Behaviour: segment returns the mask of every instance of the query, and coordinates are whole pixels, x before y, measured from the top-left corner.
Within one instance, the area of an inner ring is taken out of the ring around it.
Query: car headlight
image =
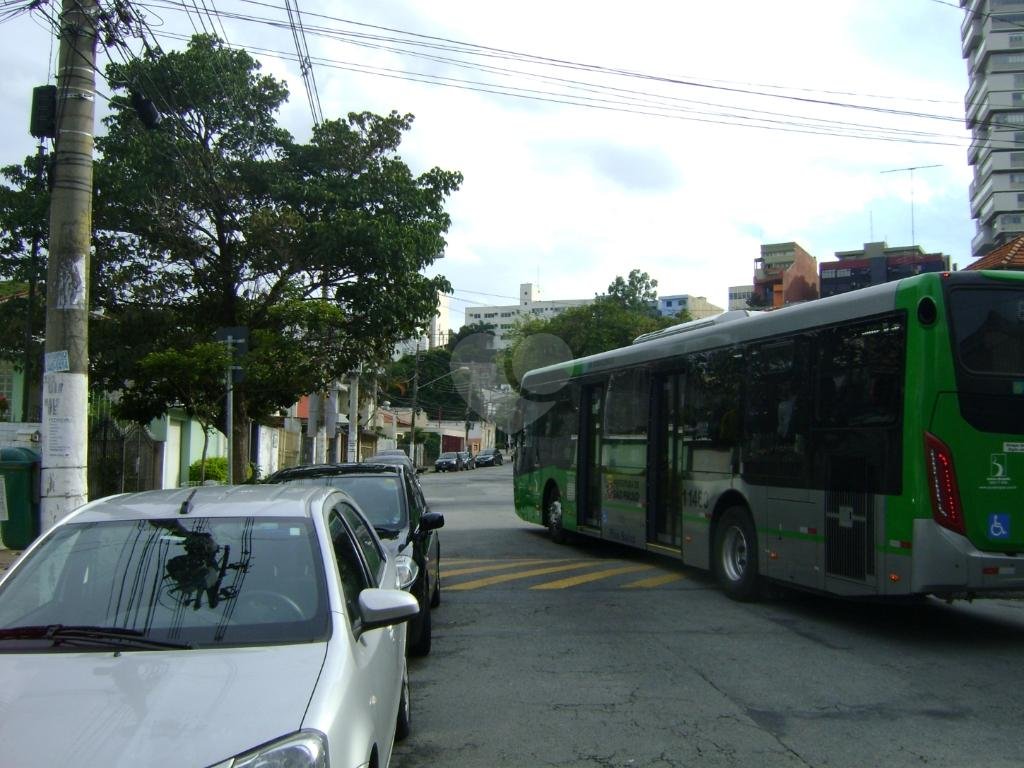
[[[212,768],[327,768],[329,764],[327,742],[326,736],[319,731],[307,730],[283,738],[257,748],[218,765]]]
[[[411,556],[404,554],[399,554],[396,558],[396,567],[398,579],[398,588],[405,590],[410,590],[418,575],[418,566]]]

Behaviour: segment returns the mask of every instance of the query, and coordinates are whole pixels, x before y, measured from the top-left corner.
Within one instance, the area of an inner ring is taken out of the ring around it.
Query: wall
[[[40,451],[39,437],[42,427],[41,423],[20,423],[0,422],[0,447],[4,448],[11,447],[18,447],[29,448],[38,452]]]

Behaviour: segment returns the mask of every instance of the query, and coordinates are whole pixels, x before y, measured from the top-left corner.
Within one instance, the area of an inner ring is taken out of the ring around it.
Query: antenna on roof
[[[199,488],[194,488],[188,496],[182,503],[179,509],[179,515],[186,515],[190,513],[191,507],[191,502],[196,493]]]
[[[885,170],[879,172],[882,173],[887,173],[909,171],[910,175],[910,202],[911,224],[911,241],[910,245],[912,246],[917,244],[916,240],[914,222],[914,194],[913,171],[920,169],[943,167],[940,165],[927,165],[925,166],[918,166]]]

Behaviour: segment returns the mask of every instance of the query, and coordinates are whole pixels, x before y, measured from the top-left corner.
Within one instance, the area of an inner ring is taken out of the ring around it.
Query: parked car
[[[435,471],[441,472],[454,471],[460,471],[465,469],[463,457],[459,452],[443,452],[435,462]]]
[[[388,765],[394,739],[409,732],[409,700],[404,623],[419,612],[415,598],[398,588],[397,564],[349,495],[328,487],[245,485],[143,492],[104,498],[87,504],[60,521],[0,578],[0,672],[4,699],[18,703],[3,709],[3,764],[15,766],[149,766],[327,765]]]
[[[468,451],[462,451],[458,453],[462,458],[464,469],[475,469],[476,467],[475,459],[472,453]]]
[[[475,458],[475,462],[477,467],[490,466],[497,466],[503,464],[503,457],[501,451],[495,448],[483,449]]]
[[[444,525],[444,516],[430,511],[415,475],[402,465],[344,463],[340,464],[298,466],[281,470],[266,478],[268,483],[299,483],[309,485],[325,484],[341,489],[351,496],[372,524],[397,564],[401,588],[416,596],[421,609],[419,615],[410,622],[408,633],[408,649],[411,654],[421,656],[429,653],[431,646],[431,608],[439,605],[441,597],[439,537],[436,530]]]
[[[410,457],[399,450],[389,451],[381,452],[363,460],[363,463],[368,463],[400,465],[404,466],[415,475],[419,471]]]

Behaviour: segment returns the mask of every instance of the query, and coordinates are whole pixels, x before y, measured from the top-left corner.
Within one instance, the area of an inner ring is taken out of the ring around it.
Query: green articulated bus
[[[957,599],[1024,588],[1024,273],[985,271],[926,274],[769,312],[734,311],[642,336],[628,347],[535,370],[524,375],[514,470],[516,512],[522,519],[547,526],[556,541],[571,532],[665,554],[712,573],[731,598],[753,600],[765,580],[848,597],[931,595]]]

